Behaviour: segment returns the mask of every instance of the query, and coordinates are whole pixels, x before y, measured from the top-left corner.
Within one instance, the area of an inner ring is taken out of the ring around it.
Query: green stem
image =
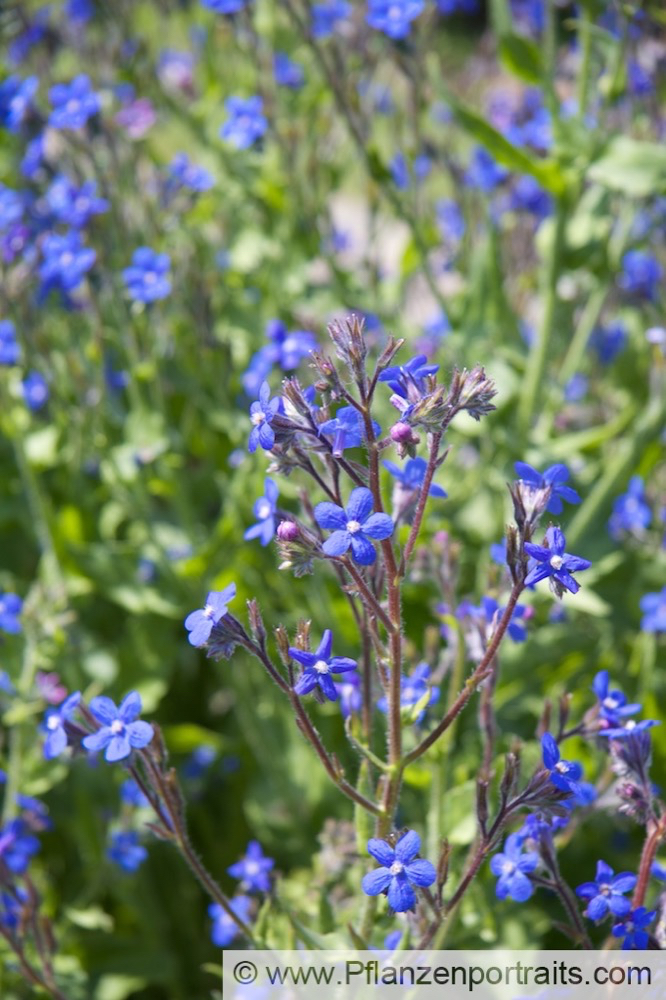
[[[566,208],[563,197],[556,199],[553,240],[546,266],[543,313],[541,322],[529,354],[525,378],[525,386],[520,399],[518,417],[519,432],[524,443],[528,438],[547,361],[549,344],[553,328],[557,304],[557,285],[561,268],[561,262],[565,241],[566,217]]]
[[[590,296],[583,310],[562,364],[558,379],[560,385],[564,386],[579,369],[591,334],[598,321],[608,290],[604,287],[599,287]]]

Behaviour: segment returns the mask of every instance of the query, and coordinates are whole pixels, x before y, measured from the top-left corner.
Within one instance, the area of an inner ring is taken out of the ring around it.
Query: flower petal
[[[127,728],[127,734],[130,744],[133,748],[140,749],[148,745],[151,741],[154,734],[154,730],[152,725],[142,720],[138,720],[130,724]]]
[[[82,743],[85,749],[93,753],[98,752],[106,748],[112,738],[112,734],[110,728],[105,726],[98,731],[83,738]]]
[[[391,873],[385,866],[368,873],[363,877],[362,884],[362,889],[367,895],[374,896],[378,895],[387,889],[392,879]]]
[[[345,657],[333,657],[330,661],[330,668],[332,673],[343,673],[357,668],[357,662],[351,658]]]
[[[388,538],[394,532],[394,523],[390,516],[381,513],[377,513],[371,515],[363,524],[362,533],[375,540],[382,540]]]
[[[358,487],[353,490],[350,496],[346,509],[346,514],[347,520],[353,520],[362,523],[366,520],[372,511],[373,507],[373,500],[371,491],[365,487]]]
[[[330,502],[321,502],[314,507],[314,516],[319,526],[326,530],[346,530],[347,518],[343,509],[339,506]]]
[[[347,530],[337,530],[322,544],[322,549],[325,554],[330,556],[337,557],[341,556],[346,553],[352,543],[352,536]]]
[[[92,699],[89,706],[90,710],[95,718],[104,725],[109,725],[118,717],[118,711],[114,702],[109,698],[105,696],[97,696]]]
[[[413,884],[426,887],[432,885],[436,878],[436,872],[432,863],[427,860],[416,860],[406,865],[405,870],[409,882]]]
[[[360,565],[370,565],[375,562],[376,554],[372,543],[361,533],[348,536],[350,537],[353,559]]]
[[[331,629],[326,629],[323,634],[322,638],[316,653],[317,658],[328,662],[331,656],[333,636]]]
[[[330,675],[331,674],[320,674],[318,677],[318,682],[321,689],[328,700],[333,701],[337,701],[339,696],[337,689]]]
[[[127,733],[119,735],[113,736],[108,745],[105,754],[105,759],[109,762],[114,762],[128,757],[131,751],[130,741]]]
[[[314,671],[304,671],[298,679],[294,687],[294,691],[299,695],[305,695],[309,693],[317,686],[318,676]]]
[[[131,723],[137,718],[141,711],[142,705],[141,697],[138,692],[134,691],[128,694],[122,702],[118,711],[118,717],[125,723]]]
[[[389,869],[394,862],[396,857],[395,852],[386,841],[378,838],[371,838],[367,844],[367,849],[370,855],[382,865]]]
[[[398,842],[395,849],[395,857],[403,864],[407,864],[419,853],[421,845],[420,837],[417,832],[412,830],[407,832]]]
[[[557,744],[551,733],[545,733],[542,737],[542,741],[543,761],[546,768],[552,769],[560,759],[560,752]]]
[[[394,876],[391,880],[388,891],[388,903],[395,912],[405,912],[416,906],[416,897],[414,891],[404,875],[400,876]]]

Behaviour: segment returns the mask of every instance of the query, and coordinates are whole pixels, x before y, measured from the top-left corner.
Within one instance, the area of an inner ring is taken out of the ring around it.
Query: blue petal
[[[333,636],[331,629],[326,629],[323,634],[322,639],[316,652],[316,658],[328,662],[331,656]]]
[[[60,755],[65,749],[67,745],[67,735],[62,725],[56,729],[50,732],[46,738],[43,750],[45,759],[50,760]]]
[[[134,721],[141,712],[142,704],[141,698],[137,691],[133,691],[128,694],[122,702],[118,711],[118,717],[126,724]]]
[[[351,658],[345,657],[333,657],[330,661],[330,669],[332,673],[341,673],[356,669],[357,667],[357,662]]]
[[[401,863],[405,865],[411,861],[420,850],[421,844],[420,837],[416,831],[408,831],[398,842],[395,849],[395,856]]]
[[[557,744],[551,733],[545,733],[542,737],[542,741],[543,761],[546,768],[551,769],[560,761],[560,752]]]
[[[394,862],[396,857],[395,852],[386,841],[378,838],[371,838],[367,844],[367,849],[370,855],[382,865],[388,869]]]
[[[318,676],[314,671],[304,671],[301,675],[294,686],[294,691],[299,695],[305,695],[309,693],[317,686]]]
[[[586,911],[588,918],[595,921],[602,918],[607,914],[609,907],[609,902],[605,896],[597,895],[589,903]],[[627,908],[630,909],[630,903]]]
[[[346,553],[352,543],[352,536],[347,530],[337,530],[323,543],[322,548],[325,554],[330,556],[337,557],[341,556]]]
[[[363,877],[362,884],[362,889],[367,895],[374,896],[378,895],[387,889],[392,879],[391,873],[385,866],[367,874]]]
[[[258,427],[258,432],[259,442],[264,450],[271,450],[275,442],[275,433],[269,423],[265,422]]]
[[[109,762],[114,762],[125,758],[130,755],[131,749],[130,743],[127,733],[119,735],[113,736],[108,745],[105,754],[105,759]]]
[[[389,537],[393,532],[394,528],[394,524],[390,516],[381,513],[377,513],[370,516],[363,524],[363,534],[368,536],[376,540],[382,540]]]
[[[327,699],[331,701],[336,701],[339,697],[337,689],[330,675],[331,674],[319,674],[318,681],[320,687]]]
[[[200,611],[201,616],[194,627],[190,632],[188,639],[189,643],[196,647],[203,645],[209,638],[212,630],[213,624],[212,620],[203,615]]]
[[[516,902],[523,902],[530,898],[534,891],[534,887],[530,880],[521,871],[516,871],[511,877],[510,881],[509,892],[510,897]]]
[[[296,648],[297,647],[289,647],[288,651],[291,658],[306,667],[312,667],[317,661],[318,657],[314,653]]]
[[[105,696],[97,696],[92,699],[89,706],[91,712],[97,720],[105,725],[109,725],[117,718],[118,712],[115,703],[109,698]]]
[[[392,877],[388,891],[388,903],[395,912],[405,912],[416,906],[416,897],[414,892],[404,875]]]
[[[140,749],[148,745],[152,740],[154,733],[153,726],[145,721],[140,720],[130,724],[127,728],[127,734],[130,744],[133,748]]]
[[[342,508],[337,505],[330,502],[321,502],[314,507],[314,516],[319,526],[326,530],[346,530],[347,518]]]
[[[361,565],[370,565],[375,562],[376,554],[372,544],[363,534],[359,533],[355,535],[349,535],[354,561]]]
[[[416,860],[405,866],[405,872],[410,883],[426,887],[432,885],[436,878],[436,872],[434,866],[428,860]]]
[[[370,514],[373,508],[373,500],[371,491],[365,487],[358,487],[352,491],[346,509],[346,515],[348,520],[357,521],[362,524]]]
[[[541,484],[542,476],[531,466],[523,462],[516,462],[514,466],[515,471],[519,478],[530,485],[537,487]]]
[[[608,905],[612,913],[617,916],[622,916],[628,913],[631,909],[631,900],[620,895],[612,895],[608,900]]]
[[[96,733],[90,734],[82,739],[82,744],[89,752],[98,752],[105,748],[109,743],[112,737],[111,731],[109,727],[103,727]]]

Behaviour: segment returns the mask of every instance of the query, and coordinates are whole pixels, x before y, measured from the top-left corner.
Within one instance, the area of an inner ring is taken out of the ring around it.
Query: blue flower
[[[79,286],[85,275],[93,266],[96,260],[96,252],[91,248],[83,245],[80,233],[76,230],[71,230],[65,234],[51,233],[46,236],[41,248],[43,260],[37,271],[42,282],[39,295],[41,301],[53,288],[67,294]]]
[[[13,224],[18,222],[23,216],[26,205],[26,199],[25,192],[19,192],[0,183],[0,231],[5,230]]]
[[[49,397],[49,388],[45,378],[38,372],[32,371],[23,379],[21,384],[23,397],[28,407],[33,411],[38,411],[45,405]]]
[[[559,528],[551,525],[546,532],[546,546],[541,546],[530,543],[525,543],[525,551],[539,563],[528,574],[524,582],[529,586],[550,576],[558,584],[575,594],[581,588],[570,573],[585,570],[591,566],[590,561],[564,552],[566,542],[565,537]]]
[[[410,179],[409,170],[405,156],[400,151],[394,155],[389,164],[389,168],[392,176],[393,182],[399,190],[404,190],[409,187]]]
[[[327,2],[313,4],[311,9],[313,37],[322,39],[329,37],[332,33],[338,22],[343,21],[350,17],[352,13],[352,5],[344,0],[327,0]]]
[[[334,457],[341,457],[345,448],[359,447],[365,439],[365,428],[360,412],[354,407],[350,406],[339,409],[334,418],[328,420],[319,425],[319,433],[326,435],[333,435],[332,453]],[[380,433],[380,428],[376,421],[373,421],[374,432],[376,436]]]
[[[190,161],[186,153],[181,152],[174,157],[169,166],[169,175],[172,188],[186,188],[197,193],[202,193],[213,187],[214,180],[211,174],[204,168]]]
[[[204,609],[196,610],[189,614],[185,620],[184,624],[189,633],[188,640],[190,644],[196,647],[203,645],[209,638],[213,628],[228,611],[227,605],[236,595],[236,583],[231,583],[221,592],[209,591]]]
[[[427,463],[424,458],[419,457],[408,459],[403,469],[388,460],[381,462],[389,472],[406,490],[415,491],[420,491],[425,478]],[[446,499],[447,493],[438,485],[431,483],[428,495]]]
[[[402,675],[400,679],[400,703],[401,709],[409,709],[421,702],[429,692],[429,697],[426,705],[412,721],[416,724],[420,724],[425,716],[426,708],[434,704],[439,700],[440,692],[438,688],[432,688],[429,683],[430,675],[430,667],[425,661],[416,666],[409,676]],[[388,713],[388,700],[386,696],[382,696],[377,702],[377,707],[384,713]]]
[[[351,673],[341,681],[335,681],[335,687],[339,697],[339,703],[342,716],[346,719],[351,714],[360,711],[363,700],[360,679],[357,673]]]
[[[626,694],[619,690],[609,690],[609,673],[606,669],[596,673],[592,688],[599,701],[599,709],[601,718],[611,726],[621,726],[621,720],[641,710],[641,704],[627,704]]]
[[[367,846],[368,852],[382,866],[363,876],[362,885],[363,891],[370,896],[386,894],[391,908],[396,912],[404,912],[415,908],[417,900],[413,886],[428,887],[436,880],[436,872],[434,867],[428,860],[415,860],[421,845],[419,835],[414,831],[407,831],[393,849],[386,841],[375,838],[369,840]]]
[[[588,341],[588,347],[597,354],[599,361],[603,364],[610,364],[623,349],[627,340],[627,332],[625,327],[620,321],[606,326],[599,326],[594,329]]]
[[[76,711],[81,698],[81,693],[77,691],[69,696],[59,707],[47,710],[40,729],[47,734],[44,744],[43,751],[45,759],[49,760],[58,756],[65,750],[68,741],[65,723],[70,720]]]
[[[17,595],[13,593],[0,593],[0,630],[10,634],[19,634],[22,630],[22,626],[19,619],[23,603],[21,598]]]
[[[275,533],[275,526],[276,504],[279,493],[278,488],[272,480],[265,479],[265,494],[254,503],[254,514],[258,521],[244,532],[245,541],[259,537],[263,547],[268,545]]]
[[[49,89],[49,98],[53,109],[49,115],[48,124],[57,129],[81,129],[91,117],[99,112],[101,105],[99,95],[92,91],[89,76],[81,74],[68,83],[56,84]]]
[[[623,895],[635,887],[638,878],[628,871],[615,876],[612,869],[603,861],[598,861],[595,881],[584,883],[576,887],[575,892],[581,898],[589,901],[585,913],[588,918],[594,921],[600,920],[609,913],[619,916],[627,915],[631,908],[631,902]]]
[[[491,858],[490,867],[493,874],[499,876],[496,888],[496,895],[499,900],[510,898],[516,902],[524,902],[532,896],[534,887],[527,875],[535,870],[540,860],[538,853],[531,852],[523,854],[523,839],[520,833],[515,833],[508,836],[505,842],[503,852],[496,854]]]
[[[16,338],[16,332],[14,324],[9,320],[2,320],[0,323],[0,365],[7,365],[9,366],[17,364],[20,358],[20,347]]]
[[[39,851],[40,847],[39,841],[30,831],[24,819],[19,817],[9,821],[0,830],[0,860],[11,871],[19,875],[26,871],[33,855]]]
[[[120,796],[122,802],[130,806],[139,808],[149,806],[149,800],[134,779],[128,778],[120,785]]]
[[[410,359],[405,365],[387,367],[379,376],[379,381],[387,382],[394,393],[406,399],[411,399],[413,394],[418,398],[425,392],[425,377],[437,374],[440,365],[434,364],[428,364],[426,355],[419,355]]]
[[[581,373],[575,373],[567,382],[564,388],[563,395],[566,402],[577,402],[583,399],[587,395],[589,382],[587,377]]]
[[[316,338],[311,332],[304,330],[289,331],[285,323],[278,319],[273,319],[266,324],[266,336],[270,342],[262,347],[253,357],[247,370],[242,377],[243,386],[248,395],[258,392],[261,384],[269,374],[273,365],[277,364],[285,371],[296,369],[303,358],[307,357],[317,346]]]
[[[204,744],[194,749],[183,765],[183,776],[190,780],[197,780],[203,777],[206,772],[217,758],[217,750],[209,745]]]
[[[404,39],[410,32],[410,23],[422,13],[424,8],[424,0],[368,0],[368,11],[366,17],[367,23],[372,27],[383,32],[392,39]]]
[[[282,52],[275,52],[273,59],[273,69],[275,80],[278,85],[293,89],[298,89],[303,86],[305,79],[305,74],[302,66],[292,61],[286,53]]]
[[[242,10],[246,4],[246,0],[199,0],[203,6],[219,14],[227,15],[234,14]]]
[[[629,740],[648,729],[661,724],[660,720],[654,720],[647,719],[639,721],[630,720],[623,725],[619,724],[599,731],[599,735],[603,736],[616,740]]]
[[[440,199],[436,204],[436,214],[437,222],[442,238],[445,243],[457,246],[464,236],[466,229],[466,224],[464,216],[459,206],[455,201],[448,199]]]
[[[449,16],[457,13],[473,15],[479,11],[479,0],[436,0],[436,4],[439,12],[446,16]]]
[[[214,922],[211,931],[211,938],[214,945],[221,948],[227,947],[241,932],[234,921],[218,903],[211,903],[208,908],[208,913]],[[252,904],[251,898],[247,896],[238,896],[230,901],[230,906],[234,914],[245,923],[249,921]]]
[[[653,592],[645,594],[640,601],[640,606],[641,610],[644,614],[641,622],[641,630],[647,632],[666,632],[666,585],[661,592]]]
[[[66,175],[58,175],[53,180],[46,193],[46,199],[49,207],[58,221],[69,224],[76,230],[85,227],[93,215],[104,213],[108,210],[109,204],[107,200],[97,197],[97,184],[95,180],[85,181],[79,189]]]
[[[347,657],[331,657],[333,636],[331,630],[327,629],[324,633],[316,653],[309,652],[293,647],[289,647],[289,656],[305,667],[293,688],[297,695],[307,695],[318,686],[329,701],[337,701],[338,693],[330,674],[342,673],[356,669],[357,662]]]
[[[551,488],[551,494],[546,509],[549,513],[560,514],[563,509],[563,501],[570,503],[580,503],[580,497],[574,489],[568,486],[564,485],[570,476],[569,471],[565,465],[559,464],[548,467],[542,475],[536,469],[524,462],[516,462],[514,468],[521,481],[536,490]]]
[[[220,137],[238,149],[248,149],[264,135],[268,126],[267,120],[263,113],[263,99],[256,95],[248,98],[234,97],[226,98],[225,107],[229,117],[220,129]]]
[[[623,270],[619,283],[621,288],[628,293],[637,297],[655,301],[662,276],[662,268],[656,257],[649,253],[637,250],[631,250],[624,255],[622,261]]]
[[[527,637],[527,632],[522,621],[528,614],[529,609],[525,605],[517,604],[514,609],[507,630],[510,637],[516,642],[524,642]],[[472,610],[483,617],[488,626],[495,626],[505,611],[494,598],[484,596],[481,601],[481,606]],[[492,634],[494,628],[487,635],[488,640]]]
[[[552,198],[541,186],[536,179],[528,175],[522,175],[517,177],[509,193],[508,206],[512,211],[525,211],[541,219],[546,217],[552,212]]]
[[[567,761],[562,759],[558,745],[550,733],[545,733],[542,738],[543,764],[550,772],[550,782],[562,791],[575,795],[580,794],[579,780],[582,776],[583,771],[580,763]]]
[[[131,873],[135,872],[148,857],[148,853],[145,847],[139,843],[139,834],[134,831],[119,831],[111,834],[110,842],[107,848],[107,857],[125,871]]]
[[[649,911],[643,906],[632,911],[620,922],[613,926],[612,935],[618,938],[623,938],[622,950],[646,950],[649,945],[649,935],[645,928],[655,919],[657,910]]]
[[[32,76],[22,79],[17,76],[11,76],[0,83],[0,125],[12,132],[18,132],[21,126],[33,107],[32,100],[38,88],[39,82],[38,77]]]
[[[654,861],[651,866],[651,874],[656,878],[661,881],[666,881],[666,866],[658,861]]]
[[[499,565],[504,566],[506,565],[507,551],[507,546],[506,539],[502,539],[502,542],[492,543],[489,547],[489,552],[492,560]]]
[[[242,888],[251,891],[269,892],[270,888],[270,872],[273,868],[275,863],[273,859],[264,855],[261,845],[255,840],[251,840],[248,845],[244,857],[227,868],[227,872],[234,878],[241,880]]]
[[[89,751],[95,753],[105,749],[105,758],[109,763],[128,757],[133,749],[142,749],[150,743],[154,734],[153,726],[138,719],[142,704],[138,691],[129,693],[118,708],[112,700],[105,696],[99,696],[92,699],[89,708],[96,720],[103,725],[98,731],[87,736],[82,740],[83,746]]]
[[[271,425],[274,418],[280,409],[281,403],[280,397],[270,398],[270,387],[266,381],[260,386],[259,399],[251,404],[250,411],[250,416],[253,426],[249,437],[248,450],[251,453],[255,452],[259,443],[264,450],[271,450],[275,442],[275,434]]]
[[[171,291],[170,272],[170,257],[165,253],[158,253],[149,247],[143,246],[135,250],[132,257],[132,265],[124,269],[122,273],[123,279],[130,296],[133,300],[148,303],[163,299],[169,295]]]
[[[320,527],[334,533],[323,543],[323,550],[326,555],[334,557],[342,556],[351,547],[354,561],[362,565],[369,565],[375,562],[376,554],[371,540],[376,541],[386,539],[393,533],[394,527],[393,521],[388,515],[381,513],[372,513],[373,500],[371,491],[363,486],[352,490],[346,510],[330,502],[319,503],[314,510],[314,516]]]
[[[608,523],[609,532],[613,538],[620,539],[625,531],[639,536],[644,535],[651,522],[652,516],[651,510],[645,499],[643,479],[639,476],[633,476],[629,483],[627,491],[616,498],[613,505],[613,511]]]
[[[490,192],[507,178],[508,174],[506,169],[498,164],[488,152],[482,147],[477,147],[474,151],[472,158],[464,176],[465,183],[469,186],[485,192]]]

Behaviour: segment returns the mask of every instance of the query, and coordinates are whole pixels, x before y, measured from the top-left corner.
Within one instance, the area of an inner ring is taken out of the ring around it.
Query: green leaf
[[[645,197],[666,193],[666,147],[655,143],[637,140],[624,136],[618,136],[609,143],[601,157],[594,162],[588,171],[588,175],[591,180],[611,189],[633,197]]]
[[[514,145],[478,114],[464,105],[451,95],[447,95],[447,101],[456,120],[474,139],[484,146],[497,162],[511,170],[535,177],[545,189],[556,195],[562,194],[565,188],[565,181],[559,166],[552,161],[538,160]]]
[[[500,37],[499,46],[499,57],[504,67],[515,76],[528,83],[538,84],[542,81],[544,69],[540,51],[536,44],[526,37],[513,33],[509,33]]]

